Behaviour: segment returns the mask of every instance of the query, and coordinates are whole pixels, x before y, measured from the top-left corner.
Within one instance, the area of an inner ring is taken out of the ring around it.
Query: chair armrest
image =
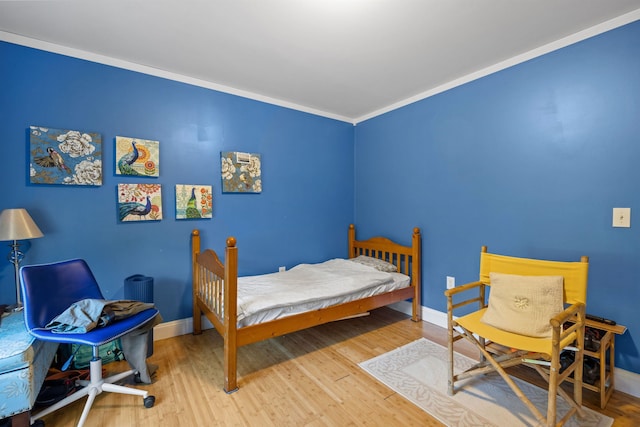
[[[444,293],[447,299],[447,310],[450,315],[458,308],[474,303],[478,303],[479,309],[485,307],[485,286],[487,285],[480,281],[473,282],[449,289],[447,289]],[[465,296],[461,301],[454,303],[453,298],[454,295],[460,294],[474,289],[478,290],[477,294]]]
[[[584,303],[575,303],[567,308],[563,311],[550,319],[550,323],[554,331],[553,335],[558,337],[559,342],[563,340],[571,334],[581,329],[584,331],[585,323],[585,316],[586,308]],[[560,330],[569,320],[572,324],[570,327]],[[577,334],[578,337],[584,337],[584,332]]]
[[[445,290],[444,294],[448,298],[456,294],[470,290],[476,288],[478,288],[484,285],[484,283],[479,281],[475,282],[473,282],[469,283],[449,289]]]
[[[582,316],[578,316],[578,320],[572,319],[576,323],[581,323],[583,326],[585,322],[585,304],[581,303],[576,303],[566,308],[564,311],[563,311],[552,318],[550,320],[552,327],[559,327],[580,313],[582,314]]]

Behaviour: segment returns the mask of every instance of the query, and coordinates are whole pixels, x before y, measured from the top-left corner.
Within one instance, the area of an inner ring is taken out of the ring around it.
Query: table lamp
[[[0,213],[0,241],[13,241],[10,245],[11,251],[7,258],[14,265],[16,290],[16,305],[9,308],[15,311],[22,310],[21,293],[19,275],[19,265],[24,255],[19,249],[19,245],[18,240],[23,240],[43,237],[43,234],[26,210],[22,208],[6,209]]]

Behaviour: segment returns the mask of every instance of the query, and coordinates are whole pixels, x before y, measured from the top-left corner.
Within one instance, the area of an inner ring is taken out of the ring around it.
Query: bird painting
[[[102,186],[102,137],[99,133],[65,129],[56,129],[37,126],[29,126],[29,181],[33,184]]]
[[[141,217],[145,217],[151,210],[151,203],[150,198],[148,195],[146,198],[146,204],[143,204],[135,202],[127,202],[119,204],[119,212],[120,220],[124,221],[127,216],[131,215],[135,215]]]
[[[205,185],[183,184],[178,184],[175,186],[176,194],[176,219],[205,219],[212,218],[213,204],[212,187]]]
[[[140,175],[131,165],[137,160],[139,156],[139,152],[136,146],[136,141],[131,141],[132,150],[123,155],[118,161],[117,165],[121,175]]]
[[[52,147],[48,147],[46,150],[48,154],[47,156],[37,157],[34,158],[34,162],[38,165],[44,167],[55,167],[66,172],[70,175],[72,173],[71,169],[66,165],[62,156]]]
[[[197,200],[195,194],[195,187],[193,187],[191,193],[191,195],[187,203],[186,212],[186,217],[189,218],[202,218],[201,214],[200,213],[197,208]]]

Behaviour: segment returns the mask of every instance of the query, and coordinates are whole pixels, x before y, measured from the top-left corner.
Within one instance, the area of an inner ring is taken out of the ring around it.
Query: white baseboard
[[[154,341],[179,336],[193,332],[193,323],[192,318],[186,318],[173,321],[162,323],[154,328]],[[615,389],[633,396],[640,398],[640,374],[635,373],[625,370],[619,368],[615,368]],[[422,320],[433,324],[443,328],[447,328],[447,314],[427,307],[421,307]],[[405,301],[392,304],[388,307],[411,316],[412,304]],[[214,327],[203,315],[202,320],[202,328],[207,330]]]
[[[615,390],[617,390],[626,393],[635,397],[640,397],[640,375],[629,371],[617,368],[614,368],[615,372]]]
[[[427,307],[421,306],[421,314],[422,320],[436,325],[443,328],[447,329],[447,314]],[[400,302],[389,305],[389,307],[397,311],[399,311],[408,315],[412,315],[412,304],[405,301]]]
[[[191,317],[162,323],[154,328],[154,341],[170,338],[182,335],[193,333],[193,318]],[[207,318],[203,316],[202,319],[202,330],[214,328],[213,326]]]

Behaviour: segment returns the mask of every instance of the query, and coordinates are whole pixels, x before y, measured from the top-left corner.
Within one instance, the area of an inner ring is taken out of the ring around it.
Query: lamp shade
[[[5,209],[0,214],[0,241],[19,240],[29,239],[43,237],[43,234],[26,210],[22,208],[18,208],[14,209]]]

